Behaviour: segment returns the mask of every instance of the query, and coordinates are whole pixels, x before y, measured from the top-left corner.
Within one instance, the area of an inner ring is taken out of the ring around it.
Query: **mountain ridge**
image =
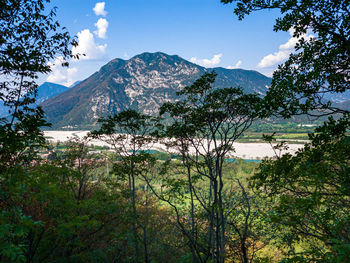
[[[39,104],[48,99],[69,90],[69,87],[62,85],[50,82],[44,82],[43,84],[38,87],[38,90],[36,98],[36,104]]]
[[[59,94],[69,90],[69,88],[63,85],[58,84],[50,82],[44,82],[44,83],[40,85],[37,89],[36,102],[34,105],[36,105],[40,104],[46,100]],[[0,102],[0,117],[5,117],[9,115],[9,107],[5,106],[3,102]]]
[[[67,91],[45,101],[41,105],[46,113],[47,120],[53,124],[53,128],[61,128],[65,126],[82,127],[93,127],[99,118],[114,114],[126,109],[136,109],[148,114],[155,114],[160,105],[168,101],[173,101],[177,99],[176,92],[182,88],[191,84],[203,74],[215,70],[218,76],[214,86],[221,87],[241,86],[245,91],[250,93],[255,92],[264,95],[272,80],[257,71],[239,69],[207,68],[197,65],[176,55],[170,55],[160,52],[153,53],[145,52],[126,60],[117,58],[110,61],[89,77]]]

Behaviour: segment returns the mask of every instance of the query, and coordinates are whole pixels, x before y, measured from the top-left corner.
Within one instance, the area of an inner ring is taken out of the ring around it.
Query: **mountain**
[[[339,103],[343,103],[350,100],[350,90],[346,90],[345,92],[341,93],[326,93],[323,98],[326,101],[330,101],[337,104]]]
[[[168,55],[157,51],[157,53],[143,53],[128,60],[118,59],[112,60],[91,76],[63,93],[47,100],[41,104],[46,113],[47,120],[53,124],[53,128],[57,129],[66,126],[85,128],[94,126],[99,118],[107,116],[129,108],[136,109],[148,114],[156,113],[160,105],[167,101],[173,101],[177,99],[176,92],[186,86],[191,84],[205,72],[215,70],[218,74],[215,86],[220,87],[240,86],[247,92],[256,92],[260,94],[266,94],[267,86],[271,84],[271,79],[257,72],[239,69],[212,68],[208,69],[192,63],[176,55]]]
[[[71,88],[79,84],[81,81],[77,81],[75,82],[71,85],[68,87]]]
[[[69,90],[69,88],[65,86],[53,83],[47,82],[44,83],[38,87],[36,100],[36,104],[39,104],[52,97],[59,94]],[[0,117],[6,117],[8,114],[9,116],[8,107],[4,106],[3,102],[1,102],[0,105]]]
[[[335,107],[337,107],[344,110],[350,111],[350,98],[349,100],[343,101],[339,103],[335,104]]]
[[[36,103],[39,104],[48,99],[64,92],[68,91],[69,89],[68,87],[61,85],[49,82],[46,82],[42,84],[42,85],[38,87],[38,91],[36,99]]]
[[[9,115],[8,108],[9,107],[4,106],[4,104],[1,100],[0,105],[0,118],[1,118],[5,117]]]

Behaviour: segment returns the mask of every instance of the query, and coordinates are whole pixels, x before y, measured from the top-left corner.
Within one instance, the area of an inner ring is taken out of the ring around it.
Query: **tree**
[[[266,115],[277,112],[284,117],[288,118],[295,114],[327,115],[337,113],[345,113],[349,111],[328,102],[330,95],[344,92],[350,89],[349,75],[350,61],[350,4],[348,0],[333,1],[323,0],[300,1],[292,0],[283,1],[279,0],[221,0],[224,4],[235,3],[235,14],[241,19],[253,12],[268,9],[278,9],[283,16],[278,18],[274,27],[275,31],[284,31],[293,30],[293,37],[299,38],[295,49],[295,53],[290,55],[289,59],[274,72],[271,87],[267,94],[264,106]],[[309,32],[313,33],[311,39],[304,36]]]
[[[82,149],[81,144],[70,143],[64,154],[69,156],[63,161],[50,163],[29,168],[27,173],[21,178],[21,183],[29,188],[25,193],[14,199],[21,208],[24,214],[31,218],[34,224],[27,226],[28,232],[22,237],[25,245],[20,247],[25,257],[25,262],[79,262],[83,261],[92,262],[100,261],[104,258],[113,258],[119,251],[124,249],[122,242],[113,242],[119,231],[124,231],[127,220],[123,213],[127,206],[127,202],[123,201],[122,194],[111,187],[115,186],[105,176],[103,170],[101,175],[98,168],[100,161],[93,156],[79,156],[75,159],[71,153],[77,153],[77,148]],[[89,170],[89,175],[93,174],[94,178],[86,176],[85,172]],[[71,158],[75,162],[67,162],[67,158]],[[79,165],[79,161],[83,162],[84,169]],[[8,262],[12,262],[11,259],[5,258]]]
[[[132,242],[135,249],[135,262],[140,262],[142,257],[139,248],[139,238],[138,229],[141,228],[143,232],[144,259],[146,263],[150,262],[149,254],[150,252],[148,246],[150,242],[148,238],[148,218],[144,219],[144,224],[141,223],[137,209],[138,202],[136,182],[144,176],[150,169],[153,165],[155,160],[150,156],[145,151],[153,139],[150,135],[155,128],[155,118],[139,113],[133,110],[127,110],[105,119],[98,120],[102,124],[100,129],[90,133],[91,138],[97,138],[109,144],[118,156],[119,162],[114,163],[113,172],[122,180],[126,177],[128,184],[130,205],[132,213],[132,228],[133,238]],[[146,192],[145,208],[147,214],[148,208],[148,193]]]
[[[33,106],[37,88],[35,81],[39,74],[48,74],[51,70],[48,62],[61,55],[63,59],[71,58],[70,44],[76,44],[70,37],[67,31],[54,20],[55,14],[55,8],[46,14],[45,5],[50,0],[0,0],[0,72],[1,76],[0,89],[0,102],[9,107],[8,117],[0,119],[0,189],[1,193],[0,206],[2,210],[0,218],[4,230],[0,247],[0,261],[23,261],[24,257],[22,253],[26,238],[31,225],[40,224],[23,211],[18,199],[28,191],[27,186],[23,183],[23,179],[27,173],[26,169],[36,156],[35,148],[45,143],[40,127],[48,125],[43,118],[42,108]]]
[[[349,166],[350,154],[349,147],[350,139],[348,133],[350,126],[349,115],[336,122],[332,118],[323,126],[316,129],[316,133],[311,136],[311,143],[305,145],[305,148],[298,151],[295,156],[288,154],[283,155],[275,161],[266,159],[261,166],[261,170],[253,178],[254,185],[266,196],[274,200],[271,213],[271,219],[278,230],[282,225],[281,237],[291,248],[300,242],[310,247],[301,253],[296,253],[296,258],[300,257],[311,258],[316,262],[349,262],[350,251],[349,247],[350,241],[350,187]]]
[[[212,72],[205,74],[190,86],[186,87],[178,93],[184,99],[174,103],[165,103],[161,108],[160,114],[170,119],[163,136],[171,149],[176,150],[181,156],[185,177],[170,173],[164,180],[162,192],[158,192],[152,187],[153,192],[163,201],[168,203],[176,212],[177,222],[184,235],[188,240],[193,262],[224,262],[226,255],[227,239],[226,234],[228,222],[232,213],[230,205],[230,192],[225,182],[224,168],[226,159],[234,152],[233,143],[238,138],[249,128],[256,116],[256,108],[261,99],[255,94],[244,94],[240,88],[214,88],[216,73]],[[189,208],[182,209],[184,203],[189,203]],[[189,223],[184,219],[189,217]]]
[[[284,64],[280,65],[273,75],[272,85],[264,99],[261,117],[276,115],[288,118],[294,115],[305,114],[312,116],[333,115],[310,136],[310,142],[294,156],[287,154],[278,157],[276,161],[266,159],[261,166],[261,170],[253,179],[254,187],[265,196],[273,199],[275,204],[271,205],[270,218],[280,232],[281,237],[290,248],[286,261],[295,262],[349,262],[349,211],[350,207],[348,190],[349,186],[349,111],[329,102],[329,97],[333,94],[349,91],[350,53],[350,2],[345,0],[339,1],[314,0],[310,1],[268,1],[222,0],[223,3],[235,3],[235,12],[240,19],[254,11],[269,9],[279,9],[283,17],[277,19],[274,30],[293,30],[293,36],[299,39],[294,52]],[[300,252],[295,251],[295,244],[302,244],[305,248]],[[305,38],[306,33],[311,33],[313,37]]]
[[[32,158],[33,149],[39,144],[44,142],[39,126],[40,127],[49,125],[43,120],[43,112],[41,108],[33,106],[37,89],[36,80],[39,74],[48,74],[51,70],[48,62],[59,56],[64,60],[72,56],[70,49],[71,44],[76,45],[75,41],[72,40],[65,28],[61,28],[59,23],[53,19],[56,14],[54,9],[50,11],[46,15],[45,4],[51,0],[0,0],[0,73],[2,77],[0,84],[0,101],[9,108],[9,117],[1,119],[0,134],[0,156],[1,166],[12,165],[16,163],[28,163]],[[68,62],[64,62],[62,66],[68,66]]]

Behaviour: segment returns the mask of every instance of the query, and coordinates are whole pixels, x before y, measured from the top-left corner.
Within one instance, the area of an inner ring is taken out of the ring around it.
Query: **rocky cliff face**
[[[219,74],[215,84],[218,87],[241,86],[247,92],[256,92],[263,95],[266,91],[271,79],[255,71],[236,69],[231,70],[222,68],[207,69],[185,60],[176,55],[172,56],[160,52],[156,53],[144,53],[134,57],[129,60],[115,59],[111,61],[91,76],[66,92],[42,102],[48,121],[52,123],[54,128],[62,128],[63,126],[84,127],[94,126],[99,118],[107,116],[129,108],[136,109],[148,114],[154,114],[164,102],[177,100],[176,92],[190,84],[206,72],[214,70]]]

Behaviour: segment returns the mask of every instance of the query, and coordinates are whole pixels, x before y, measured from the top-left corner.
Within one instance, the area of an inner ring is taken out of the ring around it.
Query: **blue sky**
[[[102,65],[115,58],[122,58],[126,59],[143,52],[153,52],[160,51],[170,54],[176,54],[195,63],[209,67],[216,67],[239,68],[256,70],[269,76],[279,63],[283,62],[292,50],[296,40],[292,38],[289,32],[273,32],[273,26],[276,18],[279,14],[275,11],[265,11],[252,14],[241,21],[233,14],[233,5],[222,5],[219,0],[107,0],[103,1],[85,0],[53,0],[51,6],[57,6],[57,18],[61,24],[67,28],[71,34],[77,36],[80,45],[73,52],[86,53],[86,57],[78,61],[71,61],[71,69],[63,69],[54,62],[52,67],[53,71],[45,80],[70,86],[75,81],[84,79],[99,69]]]

